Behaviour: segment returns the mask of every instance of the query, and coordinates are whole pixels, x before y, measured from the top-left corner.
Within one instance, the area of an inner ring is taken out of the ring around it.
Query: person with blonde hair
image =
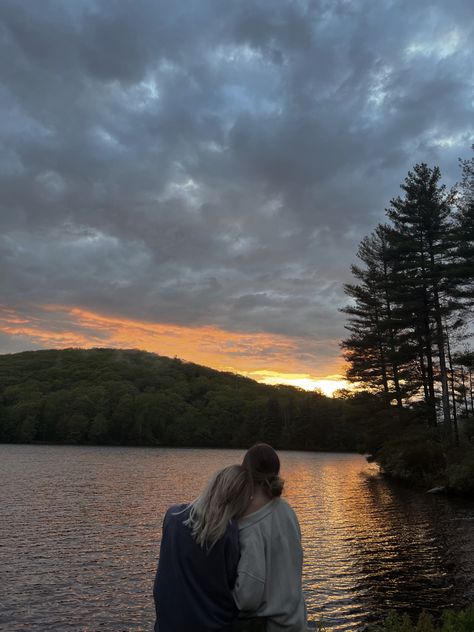
[[[240,552],[239,547],[237,520],[243,515],[251,499],[253,486],[251,474],[245,466],[231,465],[217,472],[199,496],[192,503],[174,506],[167,510],[164,520],[158,567],[153,590],[156,613],[155,632],[183,632],[187,630],[194,632],[230,632],[238,611],[232,596],[232,590],[235,583]]]
[[[295,512],[281,497],[284,484],[280,476],[280,460],[275,450],[268,444],[260,443],[251,447],[245,454],[243,464],[251,473],[254,485],[253,498],[245,514],[239,521],[239,532],[241,556],[238,568],[238,576],[233,593],[241,615],[236,629],[240,632],[256,632],[260,630],[267,632],[303,632],[307,630],[306,609],[302,589],[302,569],[303,557],[300,528]]]

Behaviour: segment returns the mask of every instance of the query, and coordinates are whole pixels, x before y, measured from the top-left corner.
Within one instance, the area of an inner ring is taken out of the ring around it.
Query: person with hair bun
[[[269,632],[302,632],[307,630],[306,608],[302,590],[302,568],[303,558],[300,527],[295,512],[281,496],[284,484],[280,476],[280,460],[275,450],[268,444],[260,443],[253,446],[246,452],[242,465],[250,471],[254,486],[253,497],[247,510],[238,523],[241,554],[233,595],[240,613],[238,623],[234,629],[244,632],[256,632],[262,630]]]

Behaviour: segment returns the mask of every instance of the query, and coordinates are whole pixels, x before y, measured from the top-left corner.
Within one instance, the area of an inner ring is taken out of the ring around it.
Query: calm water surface
[[[214,469],[240,461],[244,452],[233,450],[197,450],[0,445],[0,630],[16,631],[151,631],[153,616],[151,591],[157,559],[163,512],[172,503],[193,499]],[[314,622],[323,619],[330,631],[362,631],[367,623],[384,616],[391,609],[418,611],[423,607],[435,612],[446,605],[461,605],[474,600],[474,504],[415,493],[390,485],[379,476],[376,468],[357,455],[281,452],[282,474],[286,481],[286,498],[296,510],[302,527],[305,558],[304,583],[310,617]]]

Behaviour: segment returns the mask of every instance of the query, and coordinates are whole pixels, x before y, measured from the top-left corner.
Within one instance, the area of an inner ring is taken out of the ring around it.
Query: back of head
[[[250,501],[253,487],[252,478],[247,468],[240,465],[231,465],[219,471],[212,477],[203,491],[190,505],[189,518],[184,522],[191,530],[194,538],[199,545],[210,550],[224,534],[231,519],[238,518],[244,513]]]
[[[265,493],[272,498],[280,496],[283,490],[284,482],[279,476],[280,468],[280,461],[277,453],[271,446],[265,443],[257,443],[248,449],[244,457],[242,465],[251,472],[254,484],[260,485]]]

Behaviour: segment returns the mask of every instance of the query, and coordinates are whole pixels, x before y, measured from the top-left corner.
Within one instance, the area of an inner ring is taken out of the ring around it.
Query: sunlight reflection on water
[[[194,450],[2,445],[0,451],[0,628],[14,631],[72,630],[91,631],[152,630],[153,616],[151,592],[164,510],[171,504],[192,499],[215,469],[242,459],[242,450]],[[362,630],[367,622],[379,619],[393,608],[416,612],[425,607],[435,612],[444,606],[474,601],[474,504],[414,493],[388,484],[378,474],[377,468],[355,454],[281,453],[282,474],[286,481],[286,498],[296,510],[301,524],[305,556],[304,581],[310,618],[314,621],[324,620],[328,629],[337,632]]]

